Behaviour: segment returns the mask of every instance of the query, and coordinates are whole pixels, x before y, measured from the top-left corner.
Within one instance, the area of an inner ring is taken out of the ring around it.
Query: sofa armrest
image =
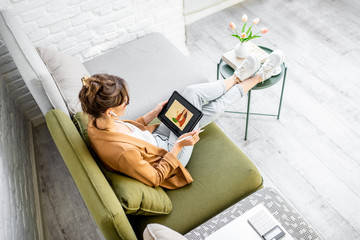
[[[106,239],[136,239],[135,234],[125,214],[121,205],[112,189],[98,166],[86,146],[76,128],[68,116],[60,110],[55,109],[49,111],[46,115],[46,122],[55,143],[73,178],[85,203],[98,226],[102,232]]]
[[[0,34],[25,83],[40,109],[45,116],[46,112],[55,107],[61,109],[68,115],[68,111],[60,93],[51,75],[32,43],[27,36],[22,28],[13,15],[9,11],[1,10],[0,13]]]

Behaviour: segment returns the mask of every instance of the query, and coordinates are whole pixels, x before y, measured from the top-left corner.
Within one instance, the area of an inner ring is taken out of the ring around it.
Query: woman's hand
[[[146,124],[149,124],[152,120],[156,118],[163,108],[164,106],[168,101],[168,100],[164,101],[163,101],[156,105],[156,107],[151,111],[144,115],[143,118]]]
[[[182,147],[187,146],[192,146],[196,144],[200,139],[199,135],[200,131],[200,128],[196,130],[191,131],[193,132],[186,133],[180,136],[177,141],[179,141],[175,143],[178,144]],[[184,139],[185,138],[187,139]],[[183,139],[185,140],[182,140]]]
[[[174,145],[170,152],[175,156],[177,156],[183,147],[188,146],[193,146],[201,139],[199,138],[200,128],[196,130],[191,131],[193,132],[186,133],[180,136],[177,141]],[[184,140],[180,141],[182,139],[184,139]],[[187,136],[188,138],[186,138]]]
[[[159,114],[165,105],[168,101],[168,100],[164,101],[163,101],[156,105],[156,106],[153,111],[155,115],[155,117]]]

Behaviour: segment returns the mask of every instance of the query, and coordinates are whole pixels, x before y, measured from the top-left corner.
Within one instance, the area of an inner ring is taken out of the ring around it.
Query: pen
[[[179,140],[175,141],[177,142],[180,142],[191,137],[193,137],[193,135],[189,136],[188,136]],[[198,132],[200,133],[204,131],[204,129],[202,129]]]

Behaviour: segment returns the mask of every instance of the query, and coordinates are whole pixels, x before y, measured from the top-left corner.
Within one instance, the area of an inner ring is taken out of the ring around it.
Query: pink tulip
[[[260,18],[255,18],[253,21],[254,26],[255,25],[259,23],[260,22]]]
[[[269,29],[265,27],[260,30],[262,34],[264,34],[268,32],[269,30]]]
[[[236,25],[232,22],[230,22],[229,25],[232,30],[236,29]]]
[[[242,17],[242,21],[245,22],[248,20],[248,17],[245,13]]]
[[[244,32],[242,33],[241,33],[240,37],[242,38],[246,38],[246,33]]]

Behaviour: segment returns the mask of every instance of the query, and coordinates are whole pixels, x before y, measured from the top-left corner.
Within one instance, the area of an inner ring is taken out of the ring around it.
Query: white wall
[[[83,61],[94,57],[120,45],[133,40],[154,31],[163,33],[179,48],[185,51],[185,27],[183,13],[183,2],[180,0],[6,0],[7,2],[3,5],[14,12],[18,20],[35,46],[49,46],[74,56],[78,56]]]
[[[183,0],[184,2],[184,9],[185,21],[187,25],[207,16],[215,13],[229,7],[239,3],[243,1],[244,0]]]

